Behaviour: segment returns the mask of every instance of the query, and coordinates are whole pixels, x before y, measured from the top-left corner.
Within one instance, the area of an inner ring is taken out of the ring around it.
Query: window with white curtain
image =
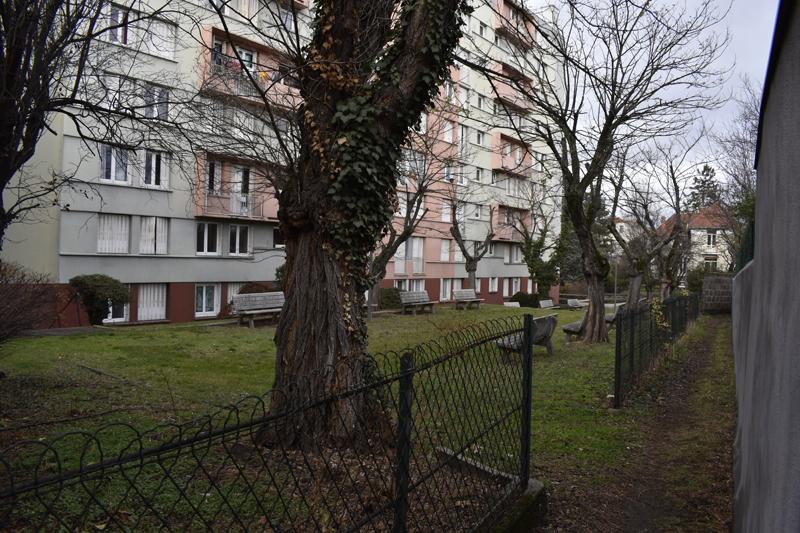
[[[475,279],[475,285],[474,289],[476,294],[480,294],[481,292],[481,278],[477,277]]]
[[[139,285],[138,299],[137,304],[137,321],[165,320],[166,316],[167,285],[162,283],[160,284],[145,284]]]
[[[440,260],[442,262],[449,262],[450,258],[450,245],[451,241],[447,239],[441,239]]]
[[[157,56],[168,59],[174,59],[176,40],[176,27],[174,24],[161,20],[153,18],[149,18],[141,22],[144,26],[142,33],[142,51]]]
[[[220,192],[222,175],[223,165],[221,161],[212,159],[209,159],[207,165],[207,170],[206,187],[208,192],[215,193]]]
[[[142,216],[141,221],[140,241],[139,250],[139,254],[148,254],[163,255],[168,253],[169,219],[160,217],[148,217]]]
[[[141,91],[142,98],[144,106],[144,116],[148,118],[157,118],[161,120],[167,120],[169,112],[169,90],[168,88],[146,83]]]
[[[441,221],[446,222],[450,222],[451,218],[451,206],[448,200],[446,199],[442,201],[441,217]]]
[[[463,252],[460,246],[456,243],[455,242],[454,251],[454,262],[459,263],[464,262],[464,257]]]
[[[498,290],[498,277],[490,277],[489,280],[489,292],[492,293],[496,293]]]
[[[425,290],[425,279],[413,279],[409,281],[409,285],[410,289],[409,290],[413,292],[420,292]]]
[[[101,181],[117,183],[129,183],[128,168],[129,151],[121,148],[108,145],[100,145],[99,149],[100,153],[100,177]]]
[[[227,285],[227,296],[230,304],[233,300],[234,295],[238,295],[242,288],[247,282],[229,282]]]
[[[511,278],[512,287],[511,291],[513,296],[514,293],[515,294],[521,290],[521,278],[517,277],[513,277],[515,278]]]
[[[130,218],[128,215],[119,215],[98,214],[97,253],[107,253],[124,254],[129,252],[129,240]]]
[[[453,143],[454,131],[455,126],[453,122],[449,121],[445,121],[443,128],[443,138],[444,142]]]
[[[195,317],[211,317],[215,316],[219,313],[220,303],[220,284],[197,284],[195,298]]]

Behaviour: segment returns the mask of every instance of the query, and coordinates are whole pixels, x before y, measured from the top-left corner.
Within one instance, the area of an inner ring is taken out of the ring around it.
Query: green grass
[[[116,409],[122,410],[101,417],[32,427],[22,431],[0,432],[0,448],[20,438],[43,439],[66,430],[95,428],[102,421],[120,421],[144,428],[160,423],[186,420],[248,395],[261,395],[271,387],[274,377],[275,352],[272,327],[254,329],[203,325],[175,326],[112,327],[109,334],[19,339],[0,348],[0,368],[8,375],[0,388],[0,427],[13,428],[43,421],[84,416]],[[532,441],[533,474],[547,483],[564,483],[572,479],[598,477],[625,460],[626,447],[637,441],[636,406],[620,411],[610,410],[608,396],[613,387],[614,348],[612,331],[610,343],[590,346],[579,343],[567,343],[559,327],[554,336],[555,355],[550,358],[542,347],[534,350]],[[537,317],[554,311],[510,308],[487,305],[478,310],[456,311],[440,306],[436,313],[413,316],[385,315],[376,317],[368,323],[370,353],[397,351],[483,321],[533,312]],[[131,434],[113,430],[106,435],[113,447],[121,446]],[[581,319],[581,311],[557,311],[560,325]],[[473,367],[469,373],[480,379],[480,369]],[[479,416],[487,411],[477,410],[473,416]],[[498,390],[498,398],[506,391]]]

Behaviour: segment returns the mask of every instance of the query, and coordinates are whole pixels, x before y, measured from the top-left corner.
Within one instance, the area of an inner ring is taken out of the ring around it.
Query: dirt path
[[[629,491],[625,495],[626,504],[622,532],[686,531],[726,531],[730,529],[732,512],[731,451],[735,418],[729,317],[712,317],[709,321],[702,341],[690,345],[686,363],[668,377],[652,418],[644,427],[646,435],[645,445],[632,462],[632,477]]]
[[[628,453],[622,464],[591,473],[577,472],[569,478],[570,489],[558,491],[551,499],[547,523],[533,531],[604,532],[706,532],[729,531],[732,523],[732,449],[735,421],[735,402],[730,316],[702,317],[685,343],[686,351],[683,355],[671,358],[662,370],[651,376],[635,405],[622,409],[628,414],[637,413],[632,420],[636,432],[628,443]]]

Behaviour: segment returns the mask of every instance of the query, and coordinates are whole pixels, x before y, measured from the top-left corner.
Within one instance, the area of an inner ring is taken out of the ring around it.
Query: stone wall
[[[732,277],[728,275],[721,275],[706,275],[703,280],[702,296],[701,301],[701,311],[711,313],[727,313],[731,312],[732,304]]]

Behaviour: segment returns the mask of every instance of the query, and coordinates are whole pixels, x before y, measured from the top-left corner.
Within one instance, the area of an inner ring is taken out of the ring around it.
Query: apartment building
[[[72,123],[57,115],[26,170],[41,173],[71,173],[74,181],[37,214],[36,223],[11,226],[1,257],[49,275],[56,283],[65,283],[78,274],[104,273],[130,285],[132,302],[109,309],[108,323],[179,322],[219,317],[228,301],[247,281],[272,282],[285,257],[277,219],[278,204],[265,176],[271,172],[270,162],[254,156],[253,142],[263,142],[275,149],[277,167],[280,163],[279,141],[292,125],[279,117],[273,131],[258,122],[259,98],[251,80],[263,80],[290,108],[297,96],[294,80],[280,53],[262,37],[272,31],[295,31],[306,36],[311,14],[310,0],[281,0],[266,10],[256,0],[232,0],[224,2],[181,1],[185,17],[154,19],[144,28],[132,24],[109,33],[98,46],[115,52],[115,61],[107,63],[100,74],[108,99],[135,100],[142,113],[165,122],[164,133],[177,121],[198,134],[184,148],[171,150],[154,129],[142,133],[134,145],[85,143]],[[491,249],[478,266],[478,290],[487,301],[499,303],[518,291],[534,291],[519,248],[519,235],[503,222],[513,213],[531,211],[519,192],[521,182],[545,176],[533,150],[515,137],[512,128],[495,126],[499,106],[513,105],[520,114],[525,113],[509,86],[497,99],[487,81],[465,67],[453,68],[453,82],[442,91],[457,94],[470,113],[453,113],[440,141],[455,152],[468,145],[470,156],[459,162],[459,169],[427,198],[426,221],[390,263],[383,284],[407,290],[426,289],[433,298],[449,300],[454,289],[467,286],[462,254],[449,235],[449,216],[444,189],[450,186],[463,187],[456,206],[467,240],[481,240],[492,221],[496,234]],[[505,28],[488,5],[477,8],[462,46],[464,54],[494,54],[497,68],[524,77],[513,61],[514,54],[525,52],[503,37]],[[106,16],[113,21],[135,20],[134,9],[120,4],[109,4]],[[193,93],[208,106],[191,114],[180,107]],[[498,0],[499,10],[520,9],[507,0]],[[252,31],[251,20],[260,25],[261,32]],[[224,27],[217,9],[227,14]]]
[[[493,4],[477,2],[458,52],[459,56],[471,62],[482,63],[503,76],[491,83],[482,72],[458,63],[451,70],[451,82],[443,88],[436,110],[422,117],[421,132],[438,137],[434,152],[443,167],[440,180],[431,186],[424,200],[425,214],[414,235],[396,254],[381,285],[410,291],[426,290],[432,299],[450,301],[454,291],[469,286],[463,253],[450,232],[454,211],[463,236],[470,246],[485,239],[490,227],[494,234],[488,253],[478,262],[475,291],[488,303],[502,303],[518,292],[537,291],[524,262],[520,245],[523,239],[512,220],[524,220],[543,212],[550,220],[550,239],[556,240],[560,232],[560,189],[558,179],[548,172],[545,146],[535,146],[522,136],[530,113],[523,96],[507,78],[532,85],[537,77],[530,70],[537,62],[529,45],[537,30],[532,21],[536,18],[524,10],[521,1],[498,0]],[[402,180],[399,187],[401,204],[395,218],[395,226],[402,226],[407,213],[402,198],[409,188]],[[547,198],[532,194],[535,185],[551,192]],[[411,157],[415,165],[425,157]],[[557,298],[559,288],[553,287],[552,296]]]

